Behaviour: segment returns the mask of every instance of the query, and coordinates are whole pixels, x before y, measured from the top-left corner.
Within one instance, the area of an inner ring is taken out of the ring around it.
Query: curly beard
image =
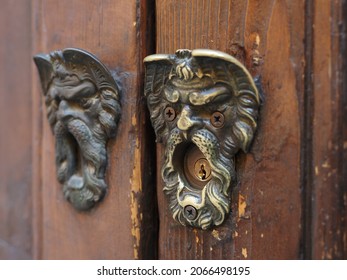
[[[165,156],[165,162],[162,169],[162,177],[165,184],[164,191],[169,197],[170,207],[173,213],[173,218],[183,225],[188,225],[204,229],[214,226],[220,225],[223,221],[230,208],[230,202],[228,197],[228,193],[231,182],[235,180],[235,172],[233,154],[230,156],[230,148],[228,148],[228,140],[223,143],[219,143],[215,135],[206,129],[198,130],[186,140],[179,129],[175,128],[171,132],[167,142],[167,148]],[[211,166],[211,178],[201,190],[193,187],[178,168],[182,168],[182,164],[176,164],[177,158],[181,157],[177,152],[180,148],[176,148],[180,146],[182,147],[192,144],[197,146]],[[183,211],[186,206],[193,206],[196,210],[196,217],[193,219],[188,218]]]
[[[96,137],[92,130],[80,119],[72,119],[65,123],[58,121],[55,126],[56,144],[56,153],[57,175],[59,182],[64,184],[64,195],[78,210],[85,210],[91,207],[104,196],[107,187],[104,178],[105,168],[107,159],[106,154],[105,139]]]

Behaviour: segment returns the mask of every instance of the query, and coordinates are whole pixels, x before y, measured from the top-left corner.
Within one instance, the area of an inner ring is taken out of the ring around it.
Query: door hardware
[[[89,209],[102,199],[105,194],[107,187],[105,180],[105,173],[107,162],[107,155],[106,146],[108,139],[115,136],[118,121],[121,112],[119,88],[108,69],[92,54],[80,49],[68,48],[61,51],[54,51],[49,54],[39,54],[33,57],[39,73],[47,110],[47,115],[49,123],[55,136],[55,155],[57,179],[63,186],[64,197],[78,210],[85,210]]]
[[[200,49],[192,50],[180,49],[174,55],[164,54],[157,54],[148,56],[144,59],[145,69],[145,93],[150,114],[151,121],[157,136],[157,141],[164,144],[164,162],[161,173],[164,184],[164,191],[169,200],[169,204],[175,220],[182,224],[204,229],[220,225],[230,211],[230,187],[236,183],[236,175],[234,157],[239,150],[248,151],[257,126],[258,111],[260,103],[258,89],[252,77],[245,67],[234,57],[219,51]]]

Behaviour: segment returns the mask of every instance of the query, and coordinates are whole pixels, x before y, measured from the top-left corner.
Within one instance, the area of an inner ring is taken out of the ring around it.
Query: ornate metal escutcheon
[[[33,57],[39,72],[46,105],[48,120],[55,136],[56,169],[58,181],[63,184],[63,193],[76,209],[83,210],[89,209],[102,199],[105,194],[107,187],[105,180],[105,171],[107,163],[107,155],[106,146],[108,139],[115,136],[117,125],[121,110],[120,104],[119,89],[113,77],[106,67],[93,55],[81,49],[69,48],[62,51],[55,51],[48,54],[40,54]]]
[[[168,198],[173,218],[182,224],[204,229],[222,224],[230,209],[230,188],[236,181],[236,175],[234,157],[239,150],[248,151],[257,126],[258,109],[260,104],[258,89],[251,75],[243,65],[233,57],[223,52],[203,49],[189,50],[177,50],[175,55],[159,54],[147,56],[144,61],[146,73],[145,80],[145,93],[152,123],[157,137],[157,141],[163,143],[165,149],[164,154],[164,162],[161,173],[164,184],[164,191]]]

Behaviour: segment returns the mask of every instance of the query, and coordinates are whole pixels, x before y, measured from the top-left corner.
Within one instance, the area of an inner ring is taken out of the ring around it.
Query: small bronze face
[[[175,55],[151,55],[145,59],[146,72],[145,91],[151,116],[151,120],[158,139],[165,147],[165,160],[162,169],[162,177],[165,185],[164,190],[168,196],[173,217],[182,224],[206,229],[214,225],[220,225],[223,221],[230,208],[229,190],[231,183],[235,181],[234,156],[240,148],[246,151],[249,146],[256,128],[256,121],[258,114],[259,99],[257,89],[248,71],[234,58],[221,52],[208,50],[178,50]]]
[[[53,52],[48,55],[42,54],[34,57],[40,76],[47,109],[47,116],[56,139],[56,159],[57,179],[63,184],[65,197],[79,210],[86,210],[90,208],[104,196],[107,186],[104,179],[107,160],[106,145],[108,139],[114,136],[120,114],[119,91],[113,78],[105,66],[93,55],[83,50],[73,48]]]

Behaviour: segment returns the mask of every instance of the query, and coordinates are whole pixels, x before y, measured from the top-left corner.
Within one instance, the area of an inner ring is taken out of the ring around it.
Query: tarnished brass
[[[105,171],[107,163],[107,155],[106,146],[108,139],[115,136],[117,124],[121,112],[119,93],[119,89],[114,79],[106,67],[92,54],[80,49],[69,48],[62,51],[55,51],[48,54],[40,54],[33,57],[39,72],[46,105],[48,120],[55,136],[56,158],[56,169],[58,181],[63,184],[63,193],[76,209],[83,210],[89,209],[104,196],[107,188],[105,181]]]
[[[168,197],[170,206],[174,219],[182,224],[204,229],[221,224],[230,210],[230,187],[236,183],[234,156],[241,149],[247,153],[257,126],[259,102],[259,95],[258,90],[250,74],[242,64],[232,56],[218,51],[198,49],[196,50],[179,50],[173,55],[161,54],[151,55],[145,58],[145,91],[152,124],[155,130],[158,142],[163,142],[165,149],[165,158],[161,173],[164,184],[164,191]]]

